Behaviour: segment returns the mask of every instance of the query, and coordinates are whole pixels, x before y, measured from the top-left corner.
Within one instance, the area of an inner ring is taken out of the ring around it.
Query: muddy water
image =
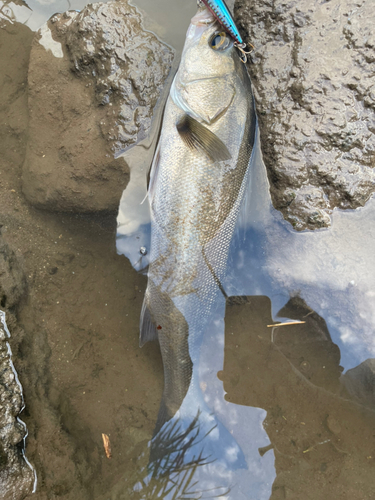
[[[202,346],[200,376],[207,403],[241,445],[248,467],[232,474],[214,471],[210,478],[212,487],[223,486],[231,491],[223,499],[369,499],[374,497],[375,424],[374,265],[372,250],[375,222],[374,199],[362,210],[334,214],[332,228],[327,231],[295,233],[272,208],[259,147],[253,161],[249,200],[231,254],[231,270],[225,287],[233,298],[222,304]],[[21,261],[28,289],[18,308],[11,311],[9,324],[15,366],[24,389],[26,408],[22,416],[28,427],[27,456],[39,474],[37,492],[29,498],[96,499],[163,498],[163,480],[142,488],[148,457],[147,444],[152,435],[162,391],[162,366],[157,346],[150,344],[138,350],[138,323],[146,279],[122,256],[115,254],[116,215],[85,217],[50,214],[32,209],[23,199],[20,183],[27,120],[26,83],[28,52],[33,31],[53,13],[71,7],[65,3],[29,3],[30,10],[22,2],[8,5],[4,12],[24,23],[1,28],[0,51],[1,79],[0,176],[1,233]],[[139,7],[147,12],[146,23],[178,49],[182,47],[184,32],[195,6],[182,1],[148,2],[139,0]],[[123,200],[126,204],[134,191],[141,196],[146,178],[134,170],[133,185]],[[147,227],[147,211],[133,210],[132,225]],[[101,434],[108,434],[112,457],[107,459]],[[138,255],[139,247],[129,238],[129,250]],[[287,321],[300,322],[289,326],[268,326]],[[201,498],[199,491],[192,495],[178,498]],[[206,480],[198,470],[196,479]],[[72,9],[83,6],[70,3]]]

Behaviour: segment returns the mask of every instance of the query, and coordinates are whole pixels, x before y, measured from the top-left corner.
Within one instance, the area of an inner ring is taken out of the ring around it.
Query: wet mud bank
[[[67,215],[34,209],[26,200],[23,193],[22,175],[28,130],[27,82],[29,58],[34,34],[24,25],[3,23],[0,30],[0,76],[1,80],[0,107],[0,223],[1,233],[0,252],[0,309],[5,312],[11,336],[8,340],[13,354],[13,362],[23,389],[25,408],[19,416],[27,426],[26,456],[37,472],[37,492],[29,497],[35,500],[58,498],[74,500],[100,498],[128,471],[133,471],[152,434],[161,395],[162,381],[162,368],[158,349],[152,344],[138,351],[139,319],[146,279],[134,271],[125,258],[115,255],[115,215]],[[22,441],[26,432],[15,419],[22,406],[21,391],[9,384],[10,402],[2,392],[2,405],[7,404],[13,428],[6,421],[7,436],[2,432],[2,446],[9,442],[5,455],[1,451],[0,476],[2,492],[10,492],[3,498],[14,500],[24,498],[33,489],[33,472],[22,459]],[[101,433],[108,434],[113,456],[107,459]],[[131,473],[127,475],[128,484],[132,482]]]
[[[20,416],[27,426],[26,455],[36,470],[38,478],[37,492],[30,498],[39,499],[49,498],[84,499],[97,498],[111,488],[127,470],[132,470],[152,434],[161,395],[162,369],[156,346],[149,346],[139,353],[138,336],[138,325],[145,279],[130,268],[123,258],[116,256],[111,242],[115,228],[111,218],[97,220],[68,218],[60,215],[54,217],[31,210],[21,201],[17,206],[23,217],[4,217],[4,238],[14,250],[26,277],[27,294],[17,306],[7,311],[8,322],[12,335],[9,341],[12,347],[14,364],[23,388],[26,407]],[[102,432],[109,436],[113,457],[107,459],[102,440]],[[23,476],[16,473],[15,480],[22,484]],[[8,498],[25,498],[21,495]]]
[[[262,150],[268,173],[273,204],[297,230],[327,227],[331,224],[330,215],[334,208],[348,209],[363,206],[375,190],[375,124],[374,120],[375,102],[375,70],[373,24],[373,6],[371,0],[336,0],[313,4],[307,1],[258,1],[242,0],[235,3],[235,18],[246,39],[255,46],[248,66],[252,79],[261,134]]]

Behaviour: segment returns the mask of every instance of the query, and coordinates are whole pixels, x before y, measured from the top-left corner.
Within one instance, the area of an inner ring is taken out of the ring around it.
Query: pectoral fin
[[[176,123],[177,130],[184,143],[192,150],[196,150],[204,152],[213,161],[222,161],[231,159],[231,156],[226,146],[215,134],[195,119],[189,115],[185,115]]]

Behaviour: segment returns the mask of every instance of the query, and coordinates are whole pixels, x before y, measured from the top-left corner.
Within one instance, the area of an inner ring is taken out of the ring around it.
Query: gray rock
[[[330,226],[330,214],[335,207],[346,209],[363,206],[375,189],[375,39],[373,29],[373,4],[371,0],[333,0],[321,3],[312,3],[307,0],[276,0],[272,2],[268,0],[242,0],[235,3],[235,18],[246,37],[255,47],[249,66],[253,84],[261,134],[262,150],[270,181],[273,204],[296,229],[313,229]]]
[[[11,360],[11,351],[7,339],[9,335],[5,320],[5,313],[0,310],[0,484],[1,498],[11,500],[20,500],[26,497],[33,489],[35,477],[34,471],[30,465],[25,459],[23,454],[24,440],[27,433],[25,426],[18,416],[24,406],[21,386],[19,382]]]
[[[99,3],[86,6],[80,13],[73,11],[55,15],[48,22],[35,36],[31,52],[29,70],[29,138],[25,162],[23,168],[23,191],[28,200],[37,207],[54,210],[86,212],[116,210],[122,192],[129,180],[129,169],[124,160],[115,156],[146,137],[149,132],[153,110],[170,70],[173,58],[173,51],[150,32],[143,31],[139,12],[125,0],[116,2]]]

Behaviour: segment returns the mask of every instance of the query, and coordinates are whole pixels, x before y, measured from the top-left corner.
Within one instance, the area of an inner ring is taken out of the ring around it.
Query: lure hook
[[[251,49],[252,50],[247,51],[245,50],[247,46],[247,44],[246,43],[242,43],[234,42],[234,46],[241,52],[241,56],[240,57],[241,61],[245,64],[246,63],[248,59],[248,55],[252,53],[254,49],[254,46],[250,43],[248,44]]]

